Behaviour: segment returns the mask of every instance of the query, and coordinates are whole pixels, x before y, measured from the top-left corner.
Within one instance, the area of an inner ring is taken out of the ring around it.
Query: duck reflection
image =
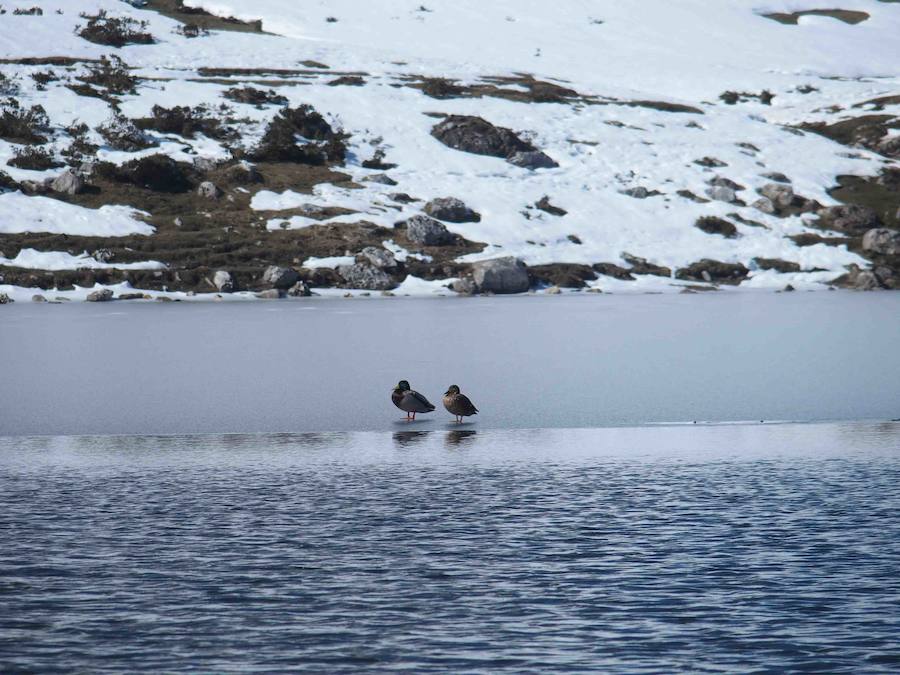
[[[470,430],[451,430],[446,433],[445,438],[445,447],[450,448],[455,448],[468,446],[475,440],[474,438],[477,432],[474,430],[468,429]]]
[[[405,431],[397,431],[393,433],[393,441],[398,448],[408,448],[419,444],[424,441],[430,432],[422,430],[409,430]]]

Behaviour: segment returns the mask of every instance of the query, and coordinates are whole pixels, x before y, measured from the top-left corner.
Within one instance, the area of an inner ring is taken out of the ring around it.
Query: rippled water
[[[462,672],[585,671],[897,671],[900,656],[900,423],[846,425],[772,425],[585,430],[421,432],[159,437],[0,438],[0,668],[3,672],[235,670],[340,672],[382,670]]]

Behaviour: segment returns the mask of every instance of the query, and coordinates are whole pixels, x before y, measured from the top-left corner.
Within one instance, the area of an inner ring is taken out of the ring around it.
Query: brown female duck
[[[457,423],[461,423],[464,416],[469,416],[477,414],[478,410],[466,395],[460,394],[460,388],[456,385],[451,385],[445,393],[442,400],[447,411],[454,415]]]

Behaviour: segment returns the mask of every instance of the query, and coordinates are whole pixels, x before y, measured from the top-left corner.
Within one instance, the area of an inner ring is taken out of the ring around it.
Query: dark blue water
[[[0,439],[0,672],[255,671],[557,672],[562,671],[897,672],[900,661],[900,423],[870,424],[689,427],[596,430],[426,431],[398,426],[394,433]]]

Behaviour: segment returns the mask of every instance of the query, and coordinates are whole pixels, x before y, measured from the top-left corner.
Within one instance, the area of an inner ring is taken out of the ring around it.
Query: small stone
[[[11,298],[5,293],[0,293],[0,305],[4,304],[8,304],[13,302],[15,301]]]
[[[145,294],[138,292],[131,293],[122,293],[117,296],[117,300],[140,300],[145,299]]]
[[[601,288],[597,287],[591,287],[586,290],[587,293],[593,293],[598,294],[603,292]]]
[[[173,222],[176,227],[180,227],[184,224],[183,223],[182,219],[180,217],[176,217]]]
[[[209,199],[217,199],[221,196],[222,192],[215,184],[210,181],[204,181],[197,187],[197,195],[202,198]]]
[[[278,299],[284,296],[283,295],[284,291],[277,289],[273,288],[255,293],[255,297],[261,299]]]
[[[395,186],[399,183],[387,175],[388,174],[381,173],[369,176],[362,179],[365,182],[370,182],[390,186]]]
[[[47,302],[47,300],[43,295],[39,294],[36,294],[31,297],[32,302],[42,303]]]
[[[649,196],[649,192],[646,188],[641,186],[630,188],[620,191],[622,195],[623,194],[637,199],[644,199]]]
[[[159,296],[155,298],[157,302],[173,302],[173,298],[166,296]]]
[[[389,290],[384,290],[382,291],[381,292],[381,296],[386,297],[395,297],[395,293]]]
[[[784,288],[783,291],[786,292],[791,292],[795,291],[795,289],[791,284],[787,284]]]
[[[475,283],[470,277],[463,277],[452,282],[450,288],[455,292],[462,295],[473,295],[477,290]]]
[[[532,170],[543,168],[555,168],[559,166],[557,162],[541,151],[519,151],[507,158],[508,162],[514,165]]]
[[[789,184],[793,181],[784,174],[779,172],[771,172],[767,173],[761,174],[763,178],[767,178],[770,180],[778,183]]]
[[[94,251],[91,255],[92,258],[101,263],[109,263],[114,257],[113,253],[109,249],[103,248]]]
[[[547,294],[554,295],[561,294],[561,288],[558,286],[552,286],[548,288],[547,288],[545,292]]]
[[[111,301],[114,295],[112,290],[104,288],[90,293],[86,296],[86,301],[91,302],[102,302]]]

